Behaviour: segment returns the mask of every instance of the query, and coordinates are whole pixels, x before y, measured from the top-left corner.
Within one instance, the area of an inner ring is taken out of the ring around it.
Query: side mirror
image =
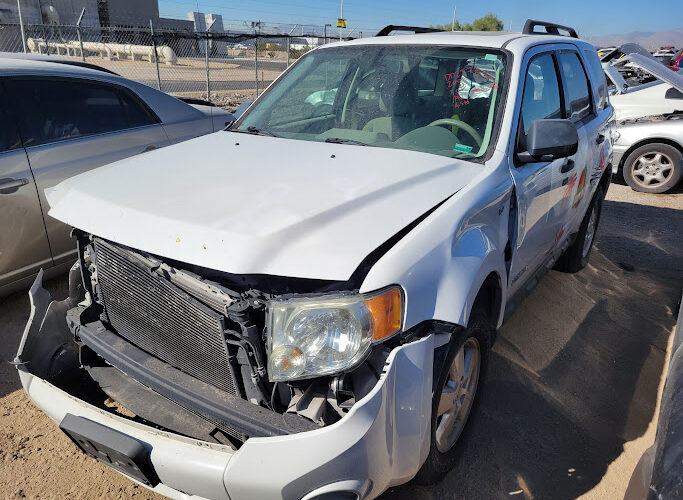
[[[576,153],[578,146],[578,134],[575,126],[570,120],[564,119],[540,119],[532,122],[526,138],[527,151],[518,153],[519,160],[525,163],[543,161],[549,161],[570,156]]]
[[[240,104],[233,114],[235,120],[239,119],[242,114],[246,111],[253,102],[253,101],[248,100],[250,101],[245,101]]]

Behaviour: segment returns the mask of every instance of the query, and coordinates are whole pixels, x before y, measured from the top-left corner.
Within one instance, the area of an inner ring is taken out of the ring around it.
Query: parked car
[[[192,107],[175,98],[144,85],[94,68],[85,68],[69,64],[0,57],[0,211],[3,215],[3,229],[0,233],[0,296],[20,288],[29,286],[42,267],[49,276],[69,270],[77,251],[68,225],[46,215],[48,206],[44,191],[66,178],[114,161],[221,129],[232,120],[232,115],[220,109],[207,106]]]
[[[615,110],[615,120],[619,121],[654,115],[659,115],[683,111],[683,94],[680,89],[683,88],[683,75],[672,71],[660,63],[634,53],[624,57],[617,64],[628,64],[641,70],[651,76],[651,81],[645,84],[629,83],[623,79],[618,67],[611,63],[604,65],[604,69],[612,85],[610,100]]]
[[[47,192],[50,215],[74,227],[80,255],[70,272],[71,297],[54,302],[37,277],[30,291],[32,312],[15,361],[26,393],[86,452],[159,493],[176,498],[295,499],[375,498],[388,487],[413,479],[434,483],[456,464],[458,443],[472,409],[496,329],[548,268],[576,272],[588,263],[611,173],[611,115],[605,78],[595,49],[566,27],[529,20],[522,33],[435,33],[369,38],[325,45],[304,55],[272,84],[228,130],[128,159],[68,179]],[[101,404],[109,396],[137,416],[128,418]],[[460,85],[463,76],[477,85]]]
[[[661,79],[655,83],[632,87],[622,82],[616,87],[623,88],[622,93],[611,96],[611,101],[615,109],[614,155],[612,165],[614,175],[621,169],[625,180],[634,190],[653,193],[663,193],[674,187],[681,180],[681,154],[683,150],[683,76],[669,71],[663,66],[640,57],[638,54],[631,54],[624,58]],[[604,69],[611,79],[619,81],[619,74],[613,67],[609,66]]]

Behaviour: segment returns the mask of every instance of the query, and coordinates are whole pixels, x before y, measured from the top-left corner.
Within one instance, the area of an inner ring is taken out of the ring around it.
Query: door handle
[[[563,186],[567,185],[569,181],[569,177],[564,177],[561,184]]]
[[[570,171],[574,168],[575,164],[574,160],[569,159],[565,161],[560,170],[561,173],[566,173]]]
[[[4,179],[0,179],[0,194],[9,194],[9,190],[15,190],[29,183],[29,180],[25,178],[17,179],[6,178]]]
[[[142,151],[143,153],[146,152],[151,151],[157,149],[157,146],[155,145],[149,145]]]
[[[599,145],[603,143],[605,139],[605,136],[602,134],[598,134],[597,138],[596,139],[596,144]]]

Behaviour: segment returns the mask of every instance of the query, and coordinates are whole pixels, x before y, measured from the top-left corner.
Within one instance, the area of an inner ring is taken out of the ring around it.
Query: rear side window
[[[598,56],[596,52],[592,50],[585,50],[584,54],[589,66],[590,71],[593,81],[597,84],[598,92],[598,109],[605,109],[608,105],[608,94],[606,77]]]
[[[7,80],[7,90],[13,101],[20,104],[19,117],[21,134],[26,147],[49,143],[68,139],[121,130],[158,123],[157,119],[138,98],[127,89],[115,85],[87,80],[58,78],[13,78]]]
[[[566,102],[567,110],[572,121],[576,122],[590,115],[592,111],[588,79],[577,53],[573,52],[563,52],[559,54],[560,66],[567,91]]]
[[[8,107],[5,95],[1,83],[0,85],[0,152],[16,149],[21,147],[21,141],[14,119],[8,111]]]
[[[533,58],[530,62],[526,72],[522,102],[521,115],[523,138],[525,138],[533,121],[540,119],[562,118],[562,114],[559,85],[555,63],[552,54],[543,54]]]

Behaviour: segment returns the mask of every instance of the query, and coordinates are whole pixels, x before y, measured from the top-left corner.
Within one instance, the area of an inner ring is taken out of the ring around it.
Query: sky
[[[503,20],[506,30],[520,31],[525,20],[529,18],[566,24],[576,28],[581,36],[590,36],[641,31],[683,30],[683,0],[564,0],[558,1],[498,0],[459,2],[436,0],[417,2],[413,0],[345,0],[344,5],[344,16],[347,20],[349,30],[365,31],[369,36],[387,24],[427,26],[434,24],[450,23],[456,5],[456,18],[462,22],[467,22],[491,12]],[[340,0],[158,0],[161,17],[185,18],[187,12],[198,10],[205,13],[221,14],[225,20],[224,24],[234,26],[240,21],[260,20],[269,23],[316,25],[321,26],[327,23],[335,25],[340,13]]]

